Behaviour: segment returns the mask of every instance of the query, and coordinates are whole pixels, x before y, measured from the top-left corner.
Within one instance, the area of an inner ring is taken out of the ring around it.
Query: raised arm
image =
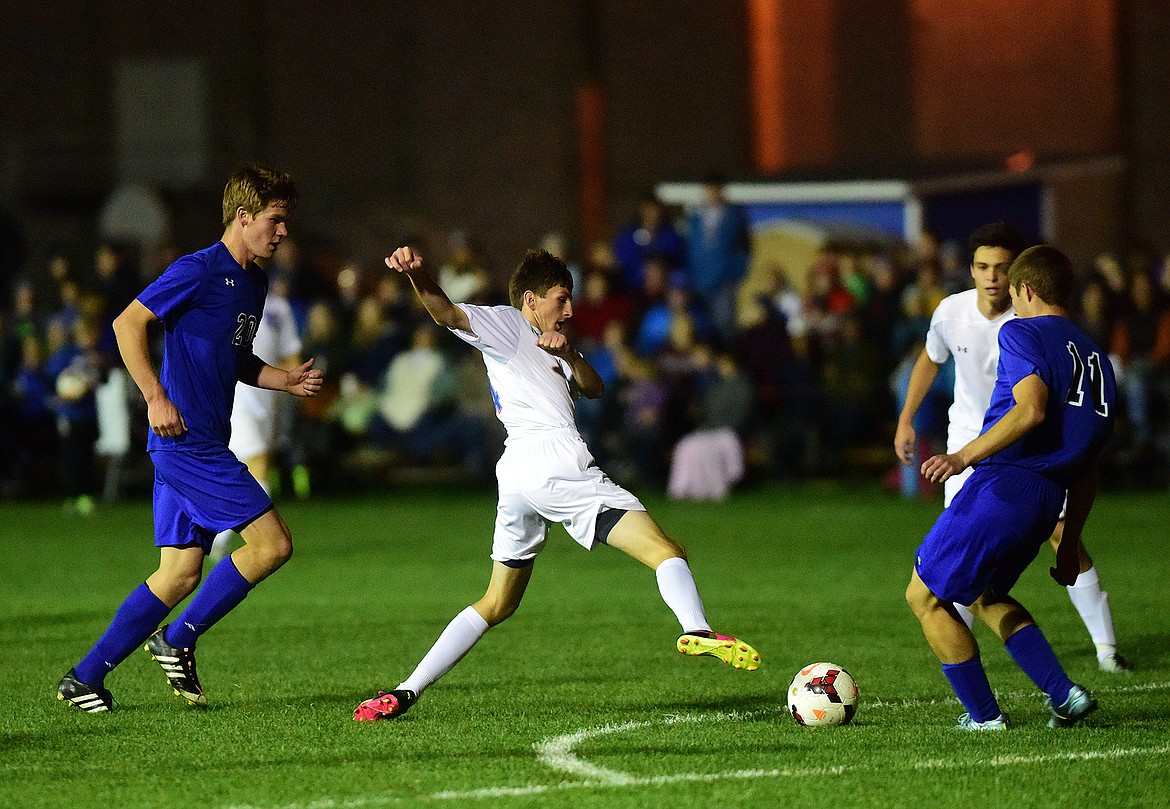
[[[136,298],[127,307],[113,322],[113,329],[123,363],[142,394],[147,405],[148,424],[155,435],[171,437],[179,436],[188,430],[182,415],[165,392],[150,357],[148,330],[149,324],[157,320],[157,316]]]
[[[924,476],[935,483],[941,482],[1014,443],[1044,420],[1049,393],[1048,388],[1037,374],[1032,374],[1017,382],[1012,389],[1015,404],[985,432],[953,454],[938,454],[923,463],[921,471]]]
[[[465,312],[453,303],[425,269],[422,256],[410,246],[399,247],[391,256],[385,258],[385,262],[388,267],[406,275],[410,280],[417,296],[436,324],[446,328],[452,328],[471,333],[470,322]]]

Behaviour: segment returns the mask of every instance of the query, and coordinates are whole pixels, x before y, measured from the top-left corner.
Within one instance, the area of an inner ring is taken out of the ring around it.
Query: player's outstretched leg
[[[176,694],[186,700],[190,705],[202,707],[208,704],[197,675],[195,658],[193,649],[176,647],[167,642],[166,637],[168,625],[162,627],[148,638],[144,648],[161,667]]]
[[[114,705],[112,694],[105,688],[98,686],[91,686],[79,680],[76,676],[74,669],[70,669],[68,673],[62,678],[58,686],[57,698],[86,712],[95,713],[108,712],[112,710]]]
[[[690,656],[708,656],[713,657],[735,668],[751,671],[757,669],[760,664],[760,657],[754,648],[745,642],[734,637],[703,630],[692,630],[679,636],[677,640],[677,648],[680,653]]]
[[[369,722],[400,716],[406,712],[417,700],[417,694],[413,691],[402,689],[397,689],[390,692],[379,692],[378,696],[367,700],[361,703],[354,712],[354,721]]]

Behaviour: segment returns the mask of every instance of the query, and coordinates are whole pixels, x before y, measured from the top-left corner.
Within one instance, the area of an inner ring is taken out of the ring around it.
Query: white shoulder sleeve
[[[517,309],[510,306],[481,306],[461,303],[456,305],[466,313],[470,322],[471,332],[466,332],[453,328],[449,330],[458,337],[478,349],[486,355],[502,362],[508,361],[517,351],[522,334],[531,328]]]

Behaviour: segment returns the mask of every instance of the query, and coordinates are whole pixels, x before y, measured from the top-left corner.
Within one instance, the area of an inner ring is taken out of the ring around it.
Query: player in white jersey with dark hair
[[[576,428],[573,401],[576,394],[596,399],[605,388],[596,371],[570,344],[561,327],[572,314],[572,278],[563,261],[544,251],[530,251],[515,271],[509,285],[510,306],[454,305],[423,267],[422,257],[410,247],[401,247],[385,260],[389,267],[408,276],[420,300],[434,320],[483,353],[497,414],[507,431],[504,452],[497,465],[499,496],[491,556],[494,565],[486,594],[452,620],[410,676],[392,690],[365,701],[354,711],[356,721],[373,721],[400,715],[413,705],[423,690],[450,670],[490,628],[508,618],[518,608],[551,524],[561,522],[573,540],[589,550],[603,543],[624,552],[655,570],[660,594],[684,630],[675,644],[681,654],[712,656],[736,668],[751,670],[759,666],[759,656],[751,646],[735,638],[714,633],[709,624],[682,547],[663,533],[636,497],[612,481],[596,464]]]
[[[276,427],[279,401],[276,392],[237,383],[231,418],[231,433],[229,448],[247,467],[266,493],[271,493],[269,479],[272,449],[276,438]],[[256,356],[277,367],[294,367],[300,364],[301,342],[289,301],[283,293],[283,285],[274,278],[253,343]],[[229,552],[234,531],[228,530],[216,534],[209,557],[214,562],[219,561]]]
[[[947,453],[954,453],[979,436],[996,380],[999,357],[998,335],[1003,324],[1014,317],[1007,280],[1007,270],[1016,256],[1027,246],[1023,235],[1003,221],[978,227],[970,236],[971,272],[976,288],[948,296],[938,306],[931,319],[925,346],[914,368],[894,440],[895,451],[903,464],[915,464],[917,436],[911,422],[942,365],[953,356],[955,363],[954,401],[948,411]],[[1132,669],[1128,661],[1117,652],[1115,632],[1107,594],[1101,588],[1096,567],[1082,544],[1080,552],[1080,576],[1067,590],[1095,645],[1100,670],[1118,674]],[[969,467],[961,474],[944,480],[944,507],[948,507],[973,470]],[[1062,516],[1049,543],[1058,549],[1065,524]],[[954,605],[969,628],[975,619],[966,605]]]

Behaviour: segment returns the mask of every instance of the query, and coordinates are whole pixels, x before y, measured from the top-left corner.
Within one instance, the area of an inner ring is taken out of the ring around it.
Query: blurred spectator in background
[[[1122,370],[1119,381],[1134,448],[1142,457],[1153,448],[1155,422],[1165,421],[1170,400],[1170,308],[1160,296],[1151,276],[1144,271],[1133,275],[1130,281],[1129,298],[1124,317],[1119,318],[1115,348]]]
[[[573,281],[573,291],[575,296],[579,296],[582,291],[584,276],[584,270],[579,262],[574,259],[569,248],[568,242],[564,235],[557,231],[550,231],[541,238],[539,248],[562,260],[565,264]],[[489,303],[493,302],[485,296],[484,301]]]
[[[937,264],[938,270],[938,281],[946,296],[971,288],[971,279],[962,244],[954,240],[948,240],[939,247]]]
[[[705,378],[699,386],[701,390],[699,405],[701,413],[697,429],[682,437],[674,446],[667,492],[673,499],[723,500],[743,478],[745,473],[744,449],[741,435],[746,428],[754,406],[754,394],[751,382],[727,351],[718,351],[708,360],[701,363],[705,368]]]
[[[605,436],[607,455],[615,461],[614,478],[620,482],[624,480],[634,481],[658,491],[664,490],[668,471],[670,446],[665,437],[669,415],[666,411],[667,391],[652,361],[632,353],[619,362],[620,381],[617,387],[621,403],[621,421],[618,430]]]
[[[823,471],[830,472],[839,469],[845,450],[862,443],[869,425],[877,423],[876,410],[879,356],[874,346],[864,338],[860,321],[856,315],[848,313],[839,320],[839,328],[834,332],[824,335],[821,376],[824,405],[821,426],[824,439]]]
[[[1073,306],[1074,317],[1079,326],[1099,345],[1108,350],[1114,363],[1116,376],[1120,377],[1123,370],[1120,364],[1120,358],[1117,354],[1119,336],[1118,332],[1119,324],[1111,315],[1108,289],[1103,280],[1095,276],[1090,276],[1080,288]]]
[[[273,275],[278,275],[287,278],[289,303],[300,332],[304,333],[307,327],[308,309],[317,302],[334,300],[336,296],[336,288],[306,260],[299,241],[287,235],[282,241],[279,249],[268,263],[268,272]]]
[[[1115,321],[1125,315],[1128,302],[1128,281],[1125,270],[1117,254],[1110,252],[1102,252],[1095,257],[1089,278],[1097,279],[1102,283],[1106,293],[1108,312],[1110,319]]]
[[[707,312],[696,300],[690,289],[687,277],[682,271],[675,271],[668,276],[663,294],[644,308],[638,317],[632,343],[635,351],[644,356],[651,356],[668,346],[675,323],[685,318],[687,327],[697,339],[710,340],[714,332]],[[646,280],[649,284],[659,264],[657,259],[652,259],[647,265]]]
[[[650,255],[661,256],[669,271],[685,268],[687,262],[686,243],[670,221],[665,207],[653,192],[646,192],[639,201],[637,213],[633,220],[616,235],[613,241],[613,253],[620,268],[627,289],[639,289],[642,285],[645,263]]]
[[[51,380],[55,394],[49,402],[55,412],[58,436],[58,463],[68,510],[87,515],[93,511],[96,476],[95,446],[98,435],[95,393],[103,377],[103,359],[98,349],[98,326],[87,319],[78,319],[73,322],[71,338],[62,339],[46,365],[46,374]]]
[[[26,279],[20,279],[14,288],[12,310],[8,325],[10,332],[19,342],[31,337],[41,337],[44,314],[39,307],[35,284]]]
[[[467,231],[455,230],[448,236],[448,260],[440,267],[437,278],[438,282],[454,303],[486,303],[492,286],[490,277],[483,264],[473,237]]]
[[[609,324],[614,321],[626,323],[632,318],[633,302],[631,298],[612,289],[609,276],[602,271],[591,271],[584,278],[581,290],[574,289],[574,314],[568,324],[576,337],[573,343],[581,345],[583,352],[603,344],[605,331]]]
[[[866,336],[880,351],[882,368],[881,377],[888,378],[900,360],[902,352],[890,345],[900,316],[901,305],[897,274],[892,261],[888,256],[872,255],[869,259],[868,267],[872,284],[869,298],[859,313],[862,320],[863,330]]]
[[[575,409],[579,432],[593,450],[599,465],[608,465],[610,447],[606,437],[620,428],[621,387],[623,380],[623,370],[632,360],[634,354],[626,342],[626,323],[618,318],[606,322],[601,339],[595,342],[582,341],[582,353],[601,378],[608,395],[592,399],[581,397],[576,400]],[[570,324],[577,318],[576,306]]]
[[[688,219],[687,243],[688,247],[688,270],[695,295],[709,313],[719,339],[729,346],[733,342],[737,323],[737,297],[740,284],[747,273],[751,248],[751,232],[747,217],[740,207],[729,202],[724,195],[725,182],[722,176],[713,173],[704,180],[703,200],[691,213]]]
[[[7,309],[11,303],[10,295],[17,279],[23,270],[26,260],[26,242],[23,227],[19,218],[5,205],[0,205],[0,309]]]
[[[56,475],[57,453],[56,417],[51,403],[54,395],[53,381],[45,368],[45,349],[39,336],[34,334],[23,338],[21,342],[21,359],[14,382],[16,422],[17,491],[23,495],[42,496],[60,491]]]
[[[328,480],[338,456],[337,427],[330,417],[340,395],[340,383],[348,363],[349,346],[334,316],[333,307],[328,302],[321,300],[310,305],[306,313],[306,325],[302,341],[304,355],[314,357],[314,367],[323,372],[323,385],[317,396],[303,400],[303,404],[290,424],[290,441],[292,445],[303,447],[303,453],[289,457],[295,495],[301,498],[309,496],[311,488],[311,473],[319,469]]]
[[[94,251],[93,291],[100,320],[98,346],[101,356],[104,375],[95,392],[95,406],[98,430],[95,452],[103,468],[102,501],[113,502],[120,494],[124,468],[131,444],[131,389],[129,376],[122,365],[113,329],[113,321],[134,299],[141,286],[135,258],[129,245],[105,240]]]
[[[350,338],[349,364],[346,370],[354,375],[359,383],[368,388],[375,388],[381,383],[385,370],[410,338],[401,325],[390,320],[382,303],[378,298],[371,295],[362,298],[357,305],[356,316]]]
[[[389,364],[377,390],[378,404],[369,427],[370,438],[379,448],[396,451],[413,463],[445,446],[444,422],[454,415],[453,375],[446,357],[438,348],[438,333],[435,327],[420,323],[414,330],[410,347],[396,354]]]

